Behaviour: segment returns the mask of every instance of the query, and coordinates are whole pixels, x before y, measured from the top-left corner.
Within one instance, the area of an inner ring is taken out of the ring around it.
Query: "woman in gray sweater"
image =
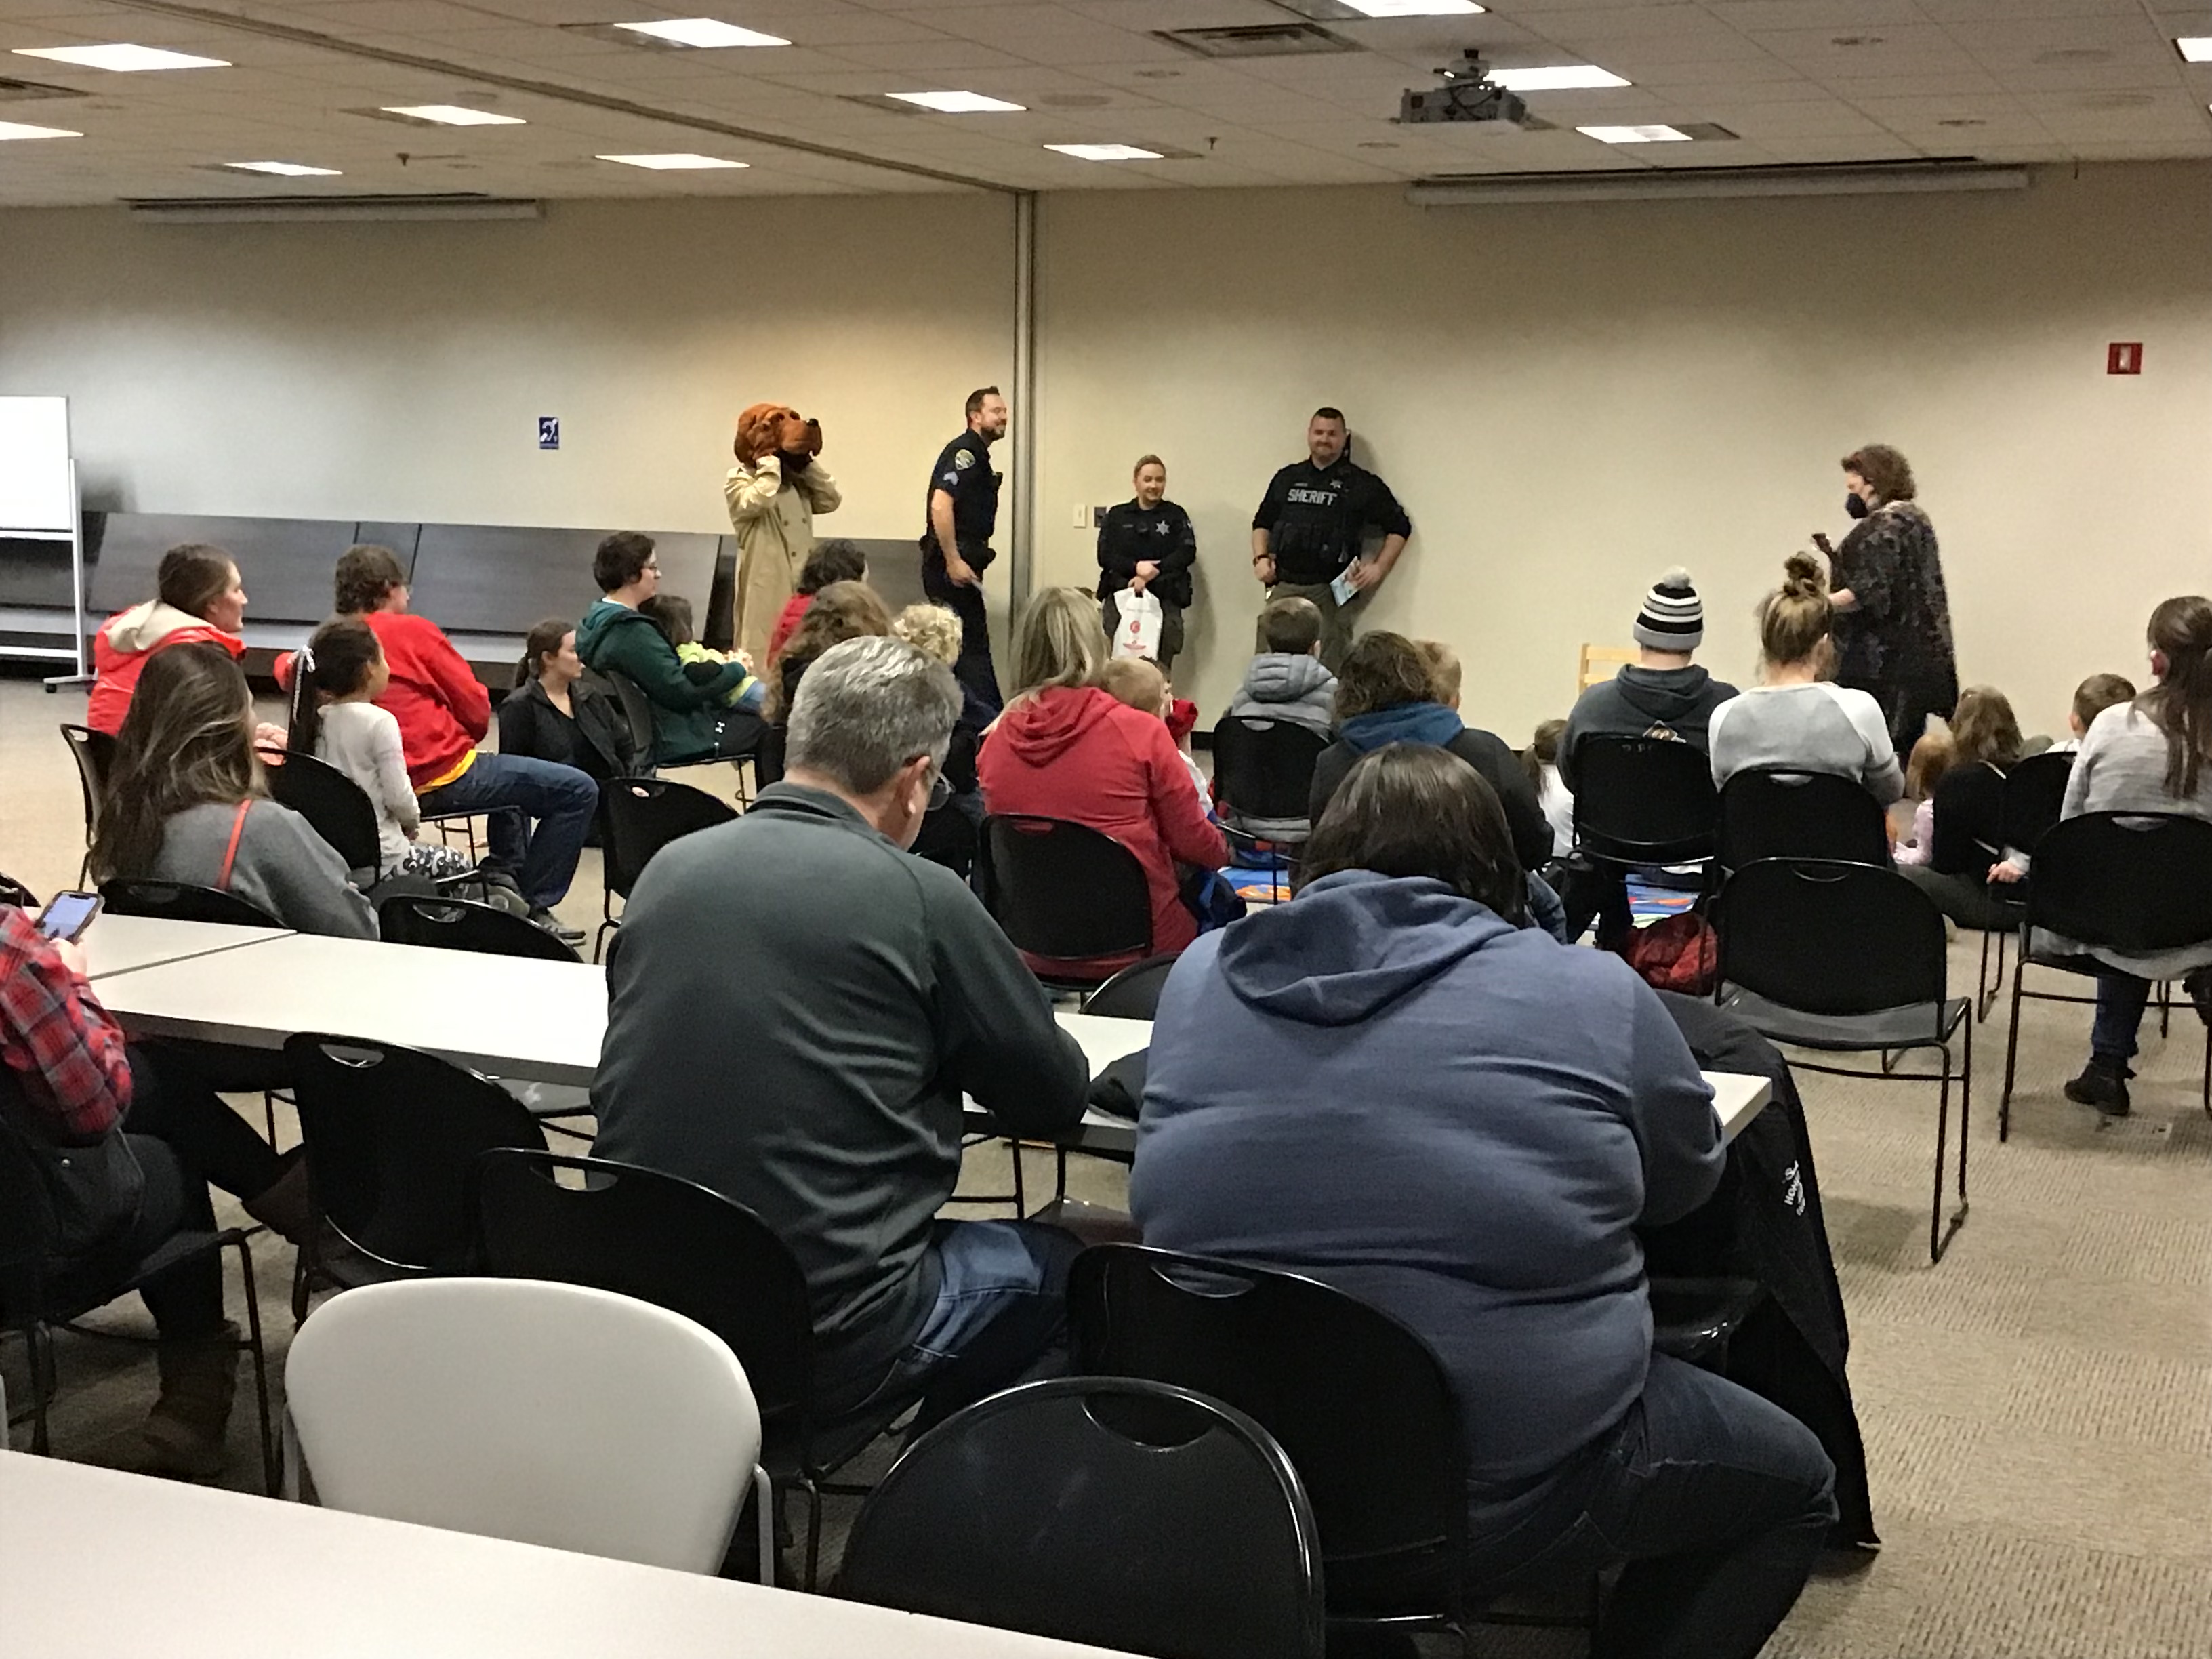
[[[353,887],[337,854],[301,817],[266,797],[252,746],[256,713],[238,665],[220,647],[185,644],[148,660],[122,729],[89,860],[96,879],[147,878],[191,884],[234,893],[294,931],[363,939],[377,938],[376,915],[368,900]]]

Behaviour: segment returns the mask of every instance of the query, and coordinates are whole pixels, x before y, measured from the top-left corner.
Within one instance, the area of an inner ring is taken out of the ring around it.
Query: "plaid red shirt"
[[[11,906],[0,906],[0,1061],[20,1077],[27,1103],[43,1131],[60,1145],[82,1145],[96,1141],[122,1119],[131,1102],[131,1085],[124,1033],[94,997],[89,986],[69,968],[29,915]]]

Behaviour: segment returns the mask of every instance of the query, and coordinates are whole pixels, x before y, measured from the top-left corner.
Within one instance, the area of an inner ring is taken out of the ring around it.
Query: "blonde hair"
[[[1905,784],[1908,796],[1915,799],[1928,799],[1942,776],[1960,760],[1960,747],[1954,731],[1941,727],[1926,732],[1911,747]]]
[[[1016,630],[1012,676],[1017,696],[1054,687],[1075,688],[1091,684],[1104,657],[1106,642],[1100,623],[1098,601],[1085,590],[1070,586],[1042,588],[1032,599]]]
[[[1817,665],[1824,671],[1832,664],[1832,628],[1833,610],[1826,578],[1818,563],[1808,554],[1792,554],[1785,562],[1784,585],[1764,599],[1758,611],[1763,661],[1769,666],[1790,665],[1826,655]]]
[[[1169,682],[1155,663],[1145,659],[1123,657],[1109,659],[1098,671],[1096,684],[1117,701],[1144,714],[1158,715],[1168,698]]]
[[[921,649],[949,666],[957,659],[963,641],[963,628],[957,615],[949,607],[925,602],[908,605],[894,617],[891,626],[894,635]]]
[[[1415,642],[1429,665],[1435,702],[1449,705],[1461,695],[1463,673],[1461,659],[1451,647],[1439,641],[1423,640]]]

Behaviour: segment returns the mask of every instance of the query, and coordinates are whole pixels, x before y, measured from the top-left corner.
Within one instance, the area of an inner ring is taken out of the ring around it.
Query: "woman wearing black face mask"
[[[1856,523],[1838,547],[1831,548],[1825,535],[1814,541],[1831,558],[1832,600],[1835,607],[1836,683],[1869,692],[1881,708],[1898,755],[1909,754],[1931,714],[1948,715],[1958,699],[1958,684],[1946,587],[1932,521],[1915,499],[1916,487],[1910,465],[1895,448],[1869,444],[1844,458],[1846,512]]]

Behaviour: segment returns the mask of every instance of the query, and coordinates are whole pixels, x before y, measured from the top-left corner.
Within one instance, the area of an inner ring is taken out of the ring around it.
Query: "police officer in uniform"
[[[936,460],[927,497],[927,525],[921,538],[923,588],[929,599],[953,609],[962,623],[963,642],[953,671],[973,702],[986,706],[994,716],[1003,704],[992,659],[981,578],[996,555],[988,544],[994,528],[1001,476],[989,466],[989,447],[1006,434],[1010,407],[996,386],[987,386],[971,393],[966,402],[967,428],[943,448]]]
[[[1346,607],[1380,584],[1399,559],[1412,530],[1411,521],[1384,481],[1347,459],[1347,428],[1340,410],[1323,406],[1309,421],[1309,460],[1285,466],[1274,475],[1252,523],[1252,562],[1268,599],[1304,598],[1314,602],[1322,614],[1322,660],[1333,672],[1340,668],[1352,636]],[[1382,545],[1372,557],[1363,557],[1363,536],[1370,527],[1382,531]],[[1341,576],[1352,592],[1340,606],[1332,585]]]
[[[1183,612],[1192,602],[1192,571],[1196,557],[1194,532],[1186,511],[1164,498],[1166,471],[1160,457],[1149,454],[1140,457],[1133,472],[1134,499],[1109,508],[1097,532],[1097,556],[1101,573],[1097,588],[1104,630],[1110,640],[1120,631],[1121,618],[1116,596],[1124,590],[1152,594],[1162,605],[1162,627],[1156,659],[1163,672],[1170,672],[1184,638]]]

